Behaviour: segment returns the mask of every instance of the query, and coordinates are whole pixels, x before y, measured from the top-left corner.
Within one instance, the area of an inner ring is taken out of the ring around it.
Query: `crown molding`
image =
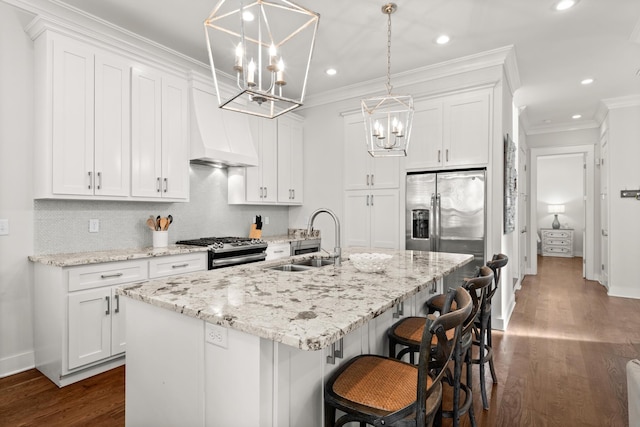
[[[504,65],[509,62],[507,74],[512,81],[510,82],[515,88],[519,87],[520,83],[517,67],[513,53],[514,47],[511,45],[423,67],[392,75],[395,90],[407,87],[413,87],[418,84],[460,74]],[[309,96],[300,110],[324,105],[353,98],[361,98],[367,96],[373,96],[377,93],[384,93],[383,89],[372,93],[371,87],[377,87],[384,88],[386,77],[382,77],[342,87],[319,94]],[[416,97],[427,94],[411,93]]]
[[[614,98],[604,99],[601,102],[607,110],[622,108],[638,106],[640,105],[640,94],[631,95]]]
[[[574,123],[568,122],[541,126],[525,127],[525,134],[528,136],[543,134],[565,132],[590,129],[599,128],[599,123],[594,120],[586,120],[578,123]]]

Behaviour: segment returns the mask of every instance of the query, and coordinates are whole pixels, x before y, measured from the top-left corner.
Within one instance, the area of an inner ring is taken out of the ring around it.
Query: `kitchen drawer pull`
[[[189,263],[185,263],[181,264],[176,264],[172,265],[172,269],[182,268],[190,266],[189,265]]]
[[[110,297],[108,296],[105,297],[107,304],[107,308],[105,314],[108,315],[110,314]]]
[[[120,277],[124,274],[121,272],[117,272],[119,273],[109,274],[101,274],[100,278],[104,279]]]
[[[284,250],[274,250],[274,253],[278,254],[279,253],[284,253]]]
[[[120,309],[119,304],[119,296],[117,293],[114,298],[115,298],[116,304],[115,313],[119,313]]]
[[[90,170],[88,173],[89,180],[88,189],[92,189],[92,173]]]
[[[396,304],[395,310],[393,313],[393,317],[395,318],[399,318],[399,317],[404,315],[404,302],[400,302],[397,306]]]
[[[168,178],[164,178],[164,192],[167,193],[168,189]]]
[[[99,190],[100,190],[102,185],[102,177],[101,172],[97,172],[98,184],[97,182],[96,189]]]
[[[342,358],[343,356],[343,338],[342,338],[336,343],[338,344],[338,348],[336,348],[336,344],[335,342],[331,344],[330,354],[328,355],[327,356],[327,363],[330,364],[335,364],[335,359],[338,358]]]

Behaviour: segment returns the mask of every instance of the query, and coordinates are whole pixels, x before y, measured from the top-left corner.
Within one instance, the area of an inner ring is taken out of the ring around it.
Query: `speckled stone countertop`
[[[34,256],[29,256],[29,261],[60,267],[65,267],[118,261],[122,261],[164,256],[208,251],[206,247],[175,245],[171,245],[165,248],[155,248],[151,247],[143,248],[124,249],[89,252],[70,253]]]
[[[177,276],[131,285],[125,285],[116,292],[121,295],[212,323],[228,327],[304,350],[317,350],[322,349],[423,289],[442,276],[471,261],[472,255],[413,251],[400,251],[374,250],[394,255],[384,273],[364,273],[357,271],[348,257],[351,253],[371,251],[364,249],[351,248],[343,250],[342,267],[330,265],[301,272],[284,272],[266,268],[312,257],[312,255],[302,255],[283,260],[282,259]]]

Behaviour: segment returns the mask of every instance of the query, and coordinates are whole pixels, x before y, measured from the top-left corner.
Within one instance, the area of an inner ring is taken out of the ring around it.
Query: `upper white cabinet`
[[[345,117],[345,167],[344,172],[345,186],[345,190],[363,190],[380,189],[399,188],[399,181],[400,173],[398,157],[384,157],[374,158],[368,153],[365,141],[364,119],[359,115],[352,115]]]
[[[489,158],[491,111],[491,89],[480,89],[473,91],[439,98],[416,102],[414,120],[411,135],[411,140],[405,165],[407,170],[437,168],[482,166],[488,164]]]
[[[123,198],[129,196],[130,128],[130,61],[67,37],[48,32],[36,40],[36,92],[39,99],[37,103],[35,188],[36,198],[73,198],[77,196],[93,196],[111,198]]]
[[[303,204],[303,130],[302,123],[298,120],[287,117],[282,117],[278,119],[278,202],[288,204]]]
[[[132,177],[132,196],[137,197],[163,199],[188,199],[189,193],[188,126],[188,102],[187,81],[152,69],[135,67],[132,72],[132,159],[131,163]]]
[[[275,120],[251,117],[249,121],[252,137],[259,159],[259,165],[255,167],[229,167],[228,172],[228,203],[235,204],[301,205],[303,201],[303,121],[290,117],[281,117]]]
[[[36,123],[35,130],[35,198],[115,200],[140,200],[187,201],[189,194],[188,98],[186,76],[149,68],[142,58],[138,59],[111,45],[60,33],[48,27],[42,30],[36,25],[29,29],[34,40],[35,60]]]

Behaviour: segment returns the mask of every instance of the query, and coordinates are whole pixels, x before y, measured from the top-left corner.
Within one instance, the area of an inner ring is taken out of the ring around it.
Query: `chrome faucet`
[[[318,214],[324,212],[328,214],[333,218],[335,226],[335,245],[334,252],[330,255],[334,260],[334,266],[340,266],[341,264],[340,232],[340,224],[339,220],[336,215],[332,210],[328,209],[320,208],[313,212],[311,215],[308,223],[307,234],[310,235],[313,229],[313,224],[314,220]]]

